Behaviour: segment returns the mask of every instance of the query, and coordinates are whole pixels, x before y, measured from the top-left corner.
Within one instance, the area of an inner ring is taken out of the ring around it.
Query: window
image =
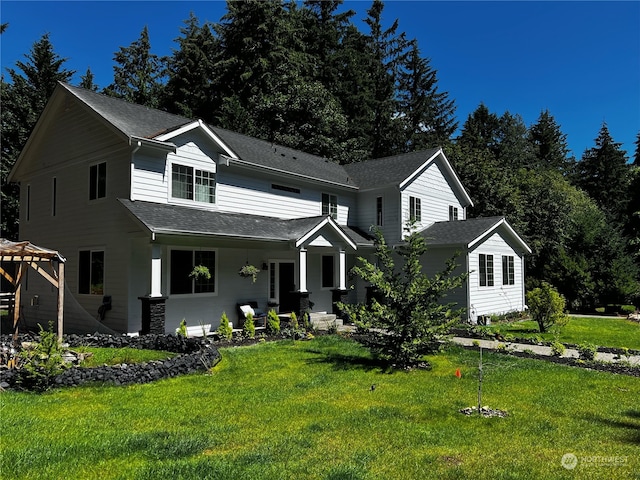
[[[334,262],[334,255],[323,255],[322,258],[322,288],[333,288],[335,279]]]
[[[170,284],[170,291],[171,295],[180,294],[209,293],[215,293],[216,275],[216,251],[210,251],[172,250],[170,262],[171,273]],[[195,265],[203,265],[207,267],[211,275],[210,279],[202,277],[194,278],[190,275]]]
[[[215,203],[215,173],[210,171],[197,169],[187,166],[176,164],[172,164],[172,197],[180,199],[191,200],[204,203]]]
[[[494,286],[494,276],[493,255],[479,254],[479,274],[480,279],[479,280],[480,286]]]
[[[57,200],[57,178],[53,176],[52,183],[52,216],[56,216]]]
[[[449,221],[457,221],[458,219],[458,208],[453,206],[449,206]]]
[[[378,226],[382,226],[383,224],[383,197],[377,197],[376,200],[376,225]]]
[[[90,181],[89,190],[89,199],[93,200],[106,197],[106,161],[98,164],[90,166],[89,183]]]
[[[514,256],[502,256],[502,277],[503,285],[515,285],[514,264]]]
[[[330,215],[334,220],[337,219],[338,210],[337,207],[337,197],[338,196],[324,193],[322,195],[322,215]]]
[[[409,197],[409,205],[410,213],[409,217],[410,221],[421,222],[421,199],[416,197]]]
[[[79,273],[78,282],[78,294],[104,295],[104,251],[98,250],[83,250],[79,252],[79,260],[78,269]]]
[[[272,184],[271,187],[274,191],[275,190],[292,193],[299,194],[302,192],[299,188],[288,186],[277,184]]]

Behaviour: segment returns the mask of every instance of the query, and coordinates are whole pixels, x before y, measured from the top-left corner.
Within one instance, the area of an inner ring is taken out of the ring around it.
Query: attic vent
[[[271,186],[273,190],[277,190],[298,194],[302,193],[301,192],[299,188],[282,185],[276,184],[272,184]]]

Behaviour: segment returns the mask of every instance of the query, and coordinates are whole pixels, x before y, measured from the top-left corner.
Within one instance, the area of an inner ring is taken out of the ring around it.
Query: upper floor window
[[[458,208],[453,206],[449,206],[449,220],[452,221],[457,221],[458,219]]]
[[[479,282],[480,286],[494,286],[494,274],[493,255],[479,254]]]
[[[215,173],[210,171],[197,169],[192,167],[178,164],[172,164],[172,197],[206,203],[215,203],[215,189],[216,185],[215,178]]]
[[[503,285],[515,285],[514,262],[514,256],[502,256],[502,275]]]
[[[383,197],[377,197],[376,200],[376,225],[378,226],[382,226],[383,224]]]
[[[409,217],[410,221],[421,222],[421,199],[416,197],[409,197]]]
[[[106,197],[106,161],[101,163],[90,166],[89,179],[89,199],[93,200]]]
[[[171,295],[180,294],[207,293],[214,293],[216,284],[216,251],[212,250],[172,250],[170,261],[170,291]],[[194,278],[190,275],[195,265],[203,265],[207,267],[211,275],[210,279],[203,276]]]
[[[82,250],[79,252],[78,275],[78,294],[104,295],[104,265],[105,255],[103,250]]]
[[[338,207],[337,196],[335,195],[323,193],[322,196],[322,215],[329,215],[335,220],[337,220],[338,212]]]

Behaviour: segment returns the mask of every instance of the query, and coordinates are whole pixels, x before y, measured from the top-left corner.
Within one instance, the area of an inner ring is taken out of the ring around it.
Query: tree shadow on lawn
[[[336,371],[343,371],[359,369],[367,372],[377,370],[381,373],[394,373],[396,370],[391,367],[388,363],[380,359],[359,355],[351,355],[310,347],[304,349],[304,351],[318,355],[318,357],[313,359],[308,360],[308,364],[331,364]]]
[[[624,441],[633,444],[640,445],[640,410],[629,410],[623,413],[624,417],[629,418],[629,420],[614,420],[600,416],[595,416],[583,417],[590,422],[597,422],[604,425],[619,428],[624,430],[624,433],[621,438]]]

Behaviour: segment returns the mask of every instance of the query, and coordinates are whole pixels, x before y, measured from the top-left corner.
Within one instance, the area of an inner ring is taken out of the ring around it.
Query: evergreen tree
[[[621,144],[614,141],[609,132],[607,125],[603,123],[598,136],[595,140],[595,147],[585,151],[581,160],[576,166],[577,175],[574,182],[586,192],[606,213],[609,220],[621,225],[624,221],[623,217],[627,210],[627,195],[630,178],[630,167],[627,163],[626,152],[620,149]]]
[[[417,42],[413,41],[412,46],[399,72],[398,91],[399,102],[398,109],[403,131],[402,142],[397,149],[406,152],[441,146],[449,142],[458,125],[454,115],[455,111],[455,105],[454,100],[448,98],[448,92],[439,92],[437,88],[437,71],[431,68],[429,60],[421,57]]]
[[[114,82],[104,89],[103,93],[115,97],[121,98],[129,102],[154,108],[159,107],[160,95],[163,87],[162,80],[164,73],[163,60],[151,52],[148,29],[145,25],[139,38],[127,47],[120,47],[119,51],[115,53],[114,60],[117,65],[113,67],[114,71]]]
[[[218,50],[218,41],[214,36],[210,25],[200,26],[197,17],[192,13],[180,31],[182,36],[176,39],[179,47],[167,61],[167,68],[168,80],[164,91],[161,106],[170,112],[192,118],[199,118],[211,123],[215,118],[215,112],[220,108],[220,97],[215,80],[216,76],[213,67]]]
[[[631,171],[631,177],[629,189],[629,200],[627,210],[627,220],[625,226],[625,232],[629,240],[629,250],[639,268],[640,266],[640,134],[639,132],[635,143],[636,147],[634,158],[634,162]]]
[[[360,73],[371,77],[372,81],[371,99],[372,103],[372,115],[369,133],[369,140],[371,144],[371,156],[375,158],[387,156],[402,151],[398,146],[401,142],[401,136],[402,123],[398,118],[398,103],[396,97],[396,86],[398,79],[400,66],[405,60],[409,44],[404,33],[398,33],[398,19],[390,27],[384,30],[382,23],[382,14],[384,7],[382,0],[374,0],[364,21],[369,27],[367,54],[372,58],[368,69]]]
[[[527,136],[528,130],[521,116],[511,114],[507,111],[499,118],[498,136],[498,142],[496,152],[497,159],[501,167],[507,175],[515,175],[518,169],[529,167],[532,162],[532,150],[527,140]]]
[[[16,66],[23,73],[11,68],[7,69],[11,82],[6,82],[3,74],[0,87],[2,108],[0,113],[1,119],[1,148],[2,160],[0,168],[2,187],[2,215],[0,228],[2,237],[18,240],[19,198],[19,189],[17,185],[6,183],[7,177],[33,129],[48,100],[59,82],[68,82],[75,72],[62,67],[67,60],[56,54],[47,33],[42,36],[40,40],[34,43],[29,54],[25,55],[26,61],[17,61]]]
[[[560,127],[548,110],[542,111],[536,123],[530,127],[529,131],[528,140],[532,147],[535,157],[531,168],[548,168],[556,170],[566,175],[572,173],[574,162],[573,158],[569,158],[569,152],[566,140],[566,135],[562,133]]]
[[[96,92],[98,91],[98,86],[94,82],[94,76],[89,67],[85,74],[85,75],[81,76],[81,82],[79,85],[79,87]]]

